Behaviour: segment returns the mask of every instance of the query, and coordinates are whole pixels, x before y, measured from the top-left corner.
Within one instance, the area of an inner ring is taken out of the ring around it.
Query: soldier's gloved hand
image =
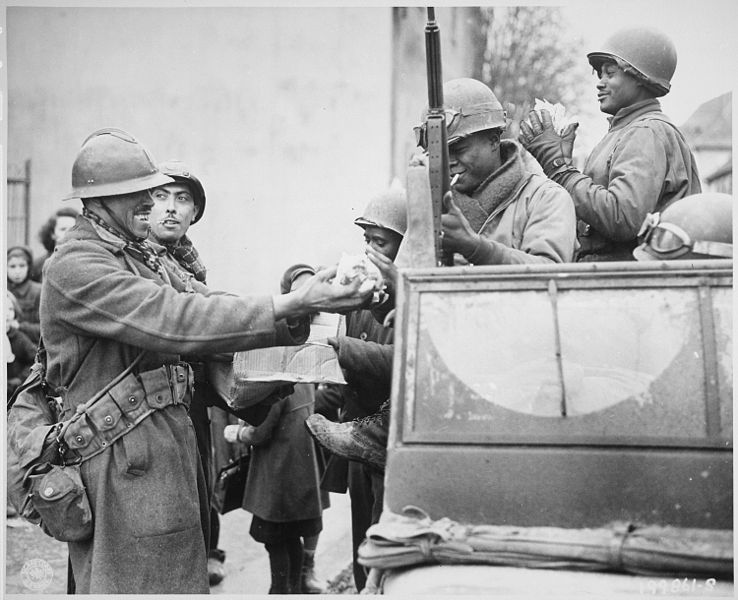
[[[556,170],[572,164],[572,158],[573,146],[579,124],[575,123],[568,124],[560,136],[554,129],[550,113],[546,110],[540,110],[541,118],[535,110],[529,113],[529,123],[521,122],[520,126],[521,132],[519,138],[520,143],[537,159],[547,176],[551,176]]]
[[[454,202],[450,191],[444,197],[445,213],[441,215],[442,235],[442,251],[451,253],[458,252],[467,258],[473,255],[479,246],[480,242],[480,237],[471,227],[468,221],[461,211]]]

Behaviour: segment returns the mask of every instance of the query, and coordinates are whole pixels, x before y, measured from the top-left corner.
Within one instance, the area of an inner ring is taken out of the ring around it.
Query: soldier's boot
[[[327,590],[316,577],[314,569],[315,565],[315,551],[304,550],[303,555],[303,562],[301,576],[301,594],[324,594]]]
[[[318,414],[311,415],[305,422],[307,428],[316,441],[332,453],[345,458],[366,464],[380,471],[384,471],[386,462],[386,448],[387,444],[390,413],[390,404],[387,400],[375,414],[344,423],[335,423]]]

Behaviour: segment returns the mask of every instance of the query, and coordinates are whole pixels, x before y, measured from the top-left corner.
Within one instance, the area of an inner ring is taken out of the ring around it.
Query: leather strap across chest
[[[186,362],[173,365],[164,365],[155,369],[137,374],[129,373],[97,400],[78,406],[74,416],[66,423],[59,436],[67,446],[66,462],[82,462],[102,452],[112,445],[115,441],[128,433],[155,411],[174,405],[183,405],[188,408],[191,399],[194,377],[190,367]]]

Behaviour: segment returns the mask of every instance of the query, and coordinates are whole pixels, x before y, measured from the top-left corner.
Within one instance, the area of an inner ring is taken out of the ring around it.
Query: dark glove
[[[263,444],[271,438],[273,431],[278,424],[288,399],[288,396],[279,400],[271,406],[267,415],[263,422],[257,426],[246,425],[240,428],[238,434],[238,441],[247,443],[257,446]]]
[[[540,119],[537,111],[530,111],[529,116],[530,124],[521,121],[520,127],[521,131],[519,138],[520,143],[533,155],[540,164],[547,176],[551,176],[554,172],[563,167],[570,166],[572,162],[573,145],[579,123],[569,124],[560,135],[555,132],[550,113],[546,110],[542,110]]]

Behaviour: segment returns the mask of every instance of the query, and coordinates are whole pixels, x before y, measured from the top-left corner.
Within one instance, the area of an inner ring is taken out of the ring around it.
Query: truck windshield
[[[717,376],[720,401],[719,437],[732,437],[732,402],[731,289],[713,288],[709,297],[710,331],[705,333],[705,301],[697,287],[673,288],[645,287],[629,289],[595,288],[552,290],[446,291],[420,294],[415,383],[417,399],[414,428],[429,431],[478,430],[504,434],[507,428],[539,434],[700,438],[710,435],[706,418],[706,378]],[[707,361],[711,361],[716,374],[711,376]]]

